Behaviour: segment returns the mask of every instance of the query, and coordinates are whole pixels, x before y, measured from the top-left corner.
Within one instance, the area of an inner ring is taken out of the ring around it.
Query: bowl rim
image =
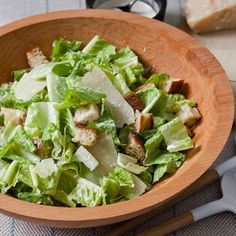
[[[199,178],[210,166],[216,159],[226,142],[230,132],[233,123],[234,107],[233,95],[230,83],[223,69],[215,57],[204,47],[192,37],[174,27],[162,22],[128,13],[120,12],[112,12],[108,10],[94,10],[71,10],[48,13],[33,16],[5,25],[0,28],[0,37],[11,32],[27,26],[44,22],[72,18],[88,18],[109,19],[125,21],[145,26],[150,25],[154,28],[158,28],[162,27],[171,29],[178,37],[178,39],[191,41],[188,45],[189,48],[199,48],[204,56],[212,60],[216,61],[218,71],[221,75],[221,82],[218,75],[217,82],[224,86],[229,94],[227,103],[226,104],[223,97],[224,91],[220,91],[222,96],[218,97],[219,103],[224,104],[224,109],[219,106],[219,111],[220,115],[217,120],[220,127],[222,119],[224,122],[220,130],[221,138],[214,147],[210,155],[206,156],[203,162],[195,162],[195,167],[199,171],[193,173],[190,177],[178,182],[178,178],[172,188],[157,196],[160,201],[156,202],[155,195],[149,192],[138,198],[119,203],[91,208],[73,208],[50,206],[46,206],[29,203],[4,194],[0,194],[0,212],[23,220],[44,225],[62,227],[75,228],[96,226],[108,224],[126,220],[146,212],[153,208],[163,204],[178,194]],[[229,118],[228,120],[223,120],[223,114]]]

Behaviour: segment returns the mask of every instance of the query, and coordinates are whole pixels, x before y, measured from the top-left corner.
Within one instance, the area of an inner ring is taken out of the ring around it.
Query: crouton
[[[95,121],[99,119],[100,117],[100,112],[98,106],[95,104],[88,104],[90,105],[83,106],[76,109],[74,117],[74,122],[77,124],[81,124],[85,125],[90,121]]]
[[[28,52],[26,54],[29,66],[32,68],[45,63],[48,63],[48,61],[46,57],[41,50],[37,47]]]
[[[147,83],[145,84],[144,84],[140,86],[135,89],[135,92],[145,89],[147,89],[153,87],[153,83]]]
[[[13,120],[13,122],[17,125],[22,125],[24,123],[25,119],[26,113],[22,111],[17,109],[13,109],[9,108],[1,107],[1,111],[4,117],[4,125],[8,125],[6,124],[10,121],[8,120]]]
[[[180,79],[171,79],[167,81],[163,88],[164,92],[165,90],[166,92],[171,94],[172,93],[177,93],[181,92],[184,82],[184,80]]]
[[[32,142],[33,140],[33,142],[36,147],[36,153],[41,159],[45,159],[49,157],[50,153],[51,147],[50,145],[44,143],[44,145],[42,141],[39,137],[33,137]]]
[[[177,114],[183,123],[187,125],[186,126],[190,127],[193,126],[196,121],[201,118],[201,114],[199,112],[197,108],[193,108],[186,104],[180,107],[180,109]]]
[[[93,128],[84,127],[80,126],[82,127],[77,127],[75,130],[75,136],[72,140],[73,142],[78,143],[78,142],[83,145],[86,146],[92,146],[96,144],[98,133],[97,135],[97,130]]]
[[[143,161],[145,156],[144,146],[140,138],[135,133],[131,132],[129,134],[128,140],[129,139],[128,143],[125,148],[125,153],[134,157],[135,157],[141,161]]]
[[[124,97],[125,99],[134,110],[142,110],[144,109],[144,105],[140,100],[139,98],[135,93],[131,92],[129,93],[125,96]]]
[[[143,132],[145,130],[151,129],[153,126],[153,115],[152,113],[148,113],[144,114],[141,113],[137,110],[136,109],[135,116],[135,124],[136,132],[139,133]]]

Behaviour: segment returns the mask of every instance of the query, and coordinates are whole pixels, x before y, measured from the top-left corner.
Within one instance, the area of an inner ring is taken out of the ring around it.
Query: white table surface
[[[32,15],[48,12],[61,10],[85,8],[84,0],[0,0],[0,26],[16,20]],[[61,229],[39,226],[16,220],[0,214],[0,236],[55,236],[100,235],[113,226],[106,226],[94,228],[82,229]],[[236,235],[236,216],[231,213],[223,213],[208,218],[173,233],[170,235],[177,236],[229,236]],[[128,235],[135,235],[136,233],[155,225],[181,213],[181,212],[186,211],[210,201],[217,199],[221,196],[219,182],[217,182],[181,202],[141,225],[127,234]],[[169,0],[168,2],[167,13],[165,18],[165,22],[177,26],[181,25],[182,4],[184,0]],[[232,133],[225,147],[216,163],[219,163],[229,158],[236,153],[236,149],[234,143],[234,135]]]

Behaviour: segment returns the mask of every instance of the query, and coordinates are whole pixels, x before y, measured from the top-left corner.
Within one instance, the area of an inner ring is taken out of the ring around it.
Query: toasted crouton
[[[13,109],[9,108],[1,107],[1,111],[4,117],[4,125],[8,125],[7,124],[9,120],[13,120],[13,122],[17,125],[22,125],[24,123],[25,119],[26,113],[22,111],[17,109]]]
[[[151,129],[153,126],[153,115],[152,113],[148,113],[144,114],[141,113],[137,110],[136,109],[135,116],[135,124],[136,132],[139,133],[143,132],[145,130]]]
[[[28,52],[26,54],[29,66],[32,68],[45,63],[48,63],[48,61],[46,57],[41,50],[37,47]]]
[[[135,133],[131,132],[130,131],[128,139],[129,137],[129,139],[128,143],[125,148],[125,153],[134,157],[135,157],[141,161],[143,161],[143,160],[145,156],[144,146],[141,140]]]
[[[182,89],[184,82],[184,80],[180,79],[171,79],[169,80],[168,80],[163,88],[164,92],[165,90],[166,92],[171,94],[172,93],[179,93]]]
[[[135,93],[131,92],[129,93],[124,97],[125,99],[134,110],[142,110],[144,109],[144,105],[140,100],[139,98]]]
[[[77,124],[81,124],[85,125],[90,121],[95,121],[99,119],[100,117],[100,112],[98,106],[95,104],[88,104],[90,105],[83,106],[76,109],[74,117],[74,122]]]
[[[199,112],[197,108],[193,108],[186,104],[181,106],[179,112],[177,114],[183,123],[187,125],[186,126],[190,127],[193,126],[196,121],[201,118],[201,114]]]
[[[50,145],[43,145],[42,140],[38,137],[33,137],[32,142],[33,140],[33,142],[36,147],[36,152],[38,153],[36,153],[41,159],[45,159],[45,158],[49,157],[50,149],[51,149]]]
[[[77,127],[75,130],[75,136],[72,140],[73,142],[78,143],[78,142],[83,145],[86,146],[92,146],[96,144],[97,138],[97,130],[93,128],[83,127]]]

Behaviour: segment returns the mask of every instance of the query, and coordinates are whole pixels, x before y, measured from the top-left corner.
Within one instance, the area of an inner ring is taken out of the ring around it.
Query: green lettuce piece
[[[165,84],[168,79],[169,81],[170,76],[168,74],[164,73],[154,73],[156,74],[152,74],[149,79],[146,80],[145,83],[153,83],[158,89],[162,89],[163,85]]]
[[[173,174],[181,165],[185,159],[185,155],[181,153],[175,153],[163,152],[154,159],[156,160],[153,160],[152,164],[157,164],[156,168],[155,169],[153,179],[153,183],[154,183],[160,180],[166,173],[169,174]]]
[[[181,106],[185,104],[189,105],[191,107],[195,107],[196,105],[197,104],[193,101],[188,99],[184,99],[186,98],[182,95],[180,94],[169,94],[167,99],[166,108],[165,107],[166,112],[170,112],[174,113],[178,112]]]
[[[68,89],[65,93],[64,97],[64,101],[68,103],[71,106],[77,107],[81,105],[86,105],[91,103],[95,103],[98,104],[102,102],[102,98],[103,100],[106,96],[102,93],[90,88],[86,87],[79,87],[72,89]]]
[[[61,132],[59,130],[57,126],[54,126],[56,125],[52,123],[48,125],[47,128],[44,129],[42,136],[42,140],[45,141],[51,141],[53,145],[51,155],[54,159],[61,159],[59,158],[64,156],[62,154],[66,146],[66,136],[63,136]]]
[[[137,66],[139,64],[138,59],[138,58],[132,50],[128,47],[124,48],[122,48],[114,57],[114,64],[118,66],[122,69],[124,69],[128,67]]]
[[[3,95],[1,96],[0,97],[0,106],[8,108],[17,109],[25,111],[27,111],[27,109],[31,104],[32,102],[36,102],[47,101],[47,95],[45,90],[43,90],[32,97],[30,100],[26,101],[20,100],[15,97],[13,89],[12,89],[8,91],[5,90]]]
[[[75,128],[76,130],[75,124],[73,118],[73,116],[69,108],[62,110],[61,111],[61,115],[60,113],[61,121],[61,125],[62,127],[66,127],[66,133],[72,136],[73,138],[75,135]]]
[[[19,167],[19,163],[18,162],[14,160],[15,161],[11,162],[6,171],[2,179],[3,182],[10,186],[13,184],[14,180],[15,179],[18,172]]]
[[[16,147],[15,146],[14,151],[18,156],[27,160],[32,163],[38,163],[40,161],[40,157],[31,152],[27,151],[24,149],[20,147]],[[9,158],[9,155],[6,157]]]
[[[160,131],[158,130],[151,138],[146,141],[144,145],[145,149],[145,154],[144,165],[145,165],[149,166],[153,159],[158,154],[159,150],[159,146],[160,146],[163,139],[163,138]]]
[[[168,165],[166,164],[160,164],[162,165],[158,165],[155,170],[154,172],[153,179],[153,183],[158,182],[164,175],[167,171],[167,169]]]
[[[91,57],[104,58],[109,58],[110,56],[115,54],[115,46],[114,46],[110,44],[106,41],[103,39],[102,39],[97,35],[84,47],[85,48],[81,51],[85,54]]]
[[[36,136],[40,137],[42,134],[43,130],[47,129],[50,124],[54,124],[59,130],[59,110],[56,105],[56,103],[50,102],[40,102],[38,103],[32,103],[28,110],[26,119],[25,123],[25,127],[24,125],[26,131],[31,137]]]
[[[92,171],[98,166],[98,162],[95,158],[85,147],[81,146],[76,150],[76,152],[74,154],[75,161],[81,162],[85,164],[90,170],[91,171]]]
[[[57,200],[58,202],[63,203],[63,205],[75,208],[76,207],[76,203],[72,201],[72,200],[68,198],[68,194],[61,190],[57,190],[56,194],[53,197],[53,199]]]
[[[118,182],[121,187],[125,187],[132,188],[134,187],[134,183],[131,173],[128,172],[128,171],[121,167],[117,166],[116,166],[113,171],[112,171],[108,174],[108,178],[112,179]]]
[[[181,120],[178,117],[160,127],[159,128],[159,129],[167,145],[167,150],[170,152],[174,152],[186,150],[192,148],[193,148],[193,143],[191,139],[188,135],[185,127]]]
[[[45,205],[54,205],[54,204],[50,196],[43,194],[42,194],[38,192],[21,192],[17,194],[17,197],[21,200],[27,201],[33,203]]]
[[[23,69],[17,70],[12,72],[12,76],[14,80],[15,81],[19,81],[25,73],[27,73],[31,71],[31,68],[25,68],[27,69]]]
[[[148,169],[146,168],[148,167],[141,166],[137,164],[137,160],[138,161],[136,158],[120,153],[118,153],[117,164],[123,168],[135,174],[139,174]]]
[[[164,151],[160,151],[152,161],[150,161],[150,165],[163,164],[168,164],[173,162],[176,166],[177,167],[178,167],[182,164],[185,159],[185,155],[183,153],[175,152],[169,153],[171,152]]]
[[[131,191],[132,188],[134,188],[134,181],[131,173],[119,166],[116,166],[108,175],[108,176],[102,178],[101,183],[102,188],[104,192],[106,195],[106,199],[107,203],[111,203],[119,201],[122,198]]]
[[[150,168],[140,173],[138,176],[142,181],[148,185],[151,185],[152,184],[153,176],[152,172],[150,170]]]
[[[106,74],[118,91],[124,96],[130,92],[131,91],[126,82],[126,76],[125,71],[121,70],[120,67],[114,64],[110,63],[107,63],[103,64],[98,64],[97,66],[101,68]]]
[[[60,76],[67,76],[71,74],[73,69],[72,64],[71,66],[70,62],[66,61],[61,62],[55,63],[55,64],[52,68],[52,72],[57,75]]]
[[[118,197],[118,200],[121,196],[120,193],[121,189],[120,185],[117,180],[115,180],[111,178],[104,177],[101,181],[101,185],[103,190],[106,195],[106,202],[109,203],[114,202]]]
[[[36,149],[35,145],[33,144],[32,140],[25,131],[22,127],[19,127],[15,133],[13,139],[14,144],[18,146],[16,147],[21,147],[25,150],[29,152],[34,152]]]
[[[158,90],[153,84],[153,86],[140,90],[136,92],[139,97],[145,106],[145,107],[142,112],[142,113],[146,113],[150,112],[156,115],[160,114],[164,110],[167,98],[166,94],[164,91]]]
[[[0,160],[0,183],[4,183],[2,182],[7,170],[9,166],[9,163],[1,159]]]
[[[69,199],[74,201],[78,204],[88,207],[92,207],[100,205],[105,204],[105,195],[101,187],[83,178],[79,178],[78,181],[77,185],[75,188],[68,196]]]
[[[121,73],[117,73],[112,79],[111,77],[111,80],[114,85],[119,92],[124,96],[126,95],[131,91],[126,83],[126,82],[123,75]]]
[[[71,169],[66,169],[68,170],[63,170],[62,169],[61,174],[57,188],[59,190],[61,190],[68,194],[76,187],[78,178],[78,174],[75,174],[73,170]]]
[[[155,128],[155,129],[159,127],[165,123],[165,119],[159,116],[154,116],[153,119],[153,128]]]
[[[69,52],[75,52],[79,51],[80,47],[81,47],[82,43],[81,41],[72,41],[64,39],[60,38],[62,39],[54,40],[52,46],[51,59],[54,61],[59,61],[64,55],[65,54]]]
[[[52,102],[59,102],[63,101],[64,94],[66,90],[68,87],[65,78],[62,78],[57,75],[54,73],[49,73],[46,78],[47,86],[49,101]]]
[[[1,147],[4,147],[14,136],[17,131],[20,127],[21,126],[16,126],[13,120],[10,120],[7,124],[0,137],[0,143]]]
[[[126,80],[128,86],[130,86],[136,82],[137,81],[137,77],[136,79],[135,75],[130,67],[126,67],[128,68],[125,68]]]

